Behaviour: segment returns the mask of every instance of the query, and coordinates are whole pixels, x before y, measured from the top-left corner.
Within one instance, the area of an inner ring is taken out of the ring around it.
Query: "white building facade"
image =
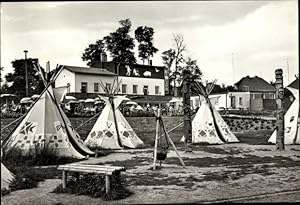
[[[128,95],[139,96],[144,95],[165,96],[165,90],[164,67],[159,67],[144,65],[125,65],[118,66],[118,70],[115,72],[116,67],[114,63],[110,63],[107,64],[106,68],[97,68],[83,67],[71,66],[63,65],[60,72],[57,77],[55,81],[55,87],[69,86],[68,93],[75,94],[78,96],[94,96],[105,93],[100,84],[101,81],[106,87],[111,88],[115,82],[115,86],[117,81],[121,82],[119,89],[118,94],[124,95]],[[90,95],[80,95],[80,93],[88,94]]]
[[[113,82],[117,75],[104,69],[96,68],[77,67],[73,66],[63,66],[61,71],[57,77],[55,81],[55,87],[68,86],[69,86],[68,91],[68,93],[89,93],[104,94],[104,91],[100,85],[100,81],[101,82],[106,86],[111,86]]]

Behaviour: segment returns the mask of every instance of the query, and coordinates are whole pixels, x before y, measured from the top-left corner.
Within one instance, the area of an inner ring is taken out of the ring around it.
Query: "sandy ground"
[[[15,191],[1,199],[1,204],[104,204],[132,204],[155,203],[203,203],[231,201],[236,202],[293,202],[300,201],[300,146],[286,146],[286,151],[275,151],[275,145],[228,144],[228,145],[209,146],[218,150],[200,150],[189,153],[180,152],[181,157],[185,160],[186,168],[181,167],[174,151],[171,150],[168,154],[168,158],[163,164],[161,169],[155,170],[149,170],[153,163],[152,154],[151,150],[125,150],[110,154],[104,157],[92,158],[80,163],[94,164],[101,163],[122,165],[122,162],[130,161],[134,164],[128,165],[125,175],[128,182],[128,187],[134,194],[125,199],[106,202],[99,199],[83,196],[67,194],[60,194],[50,193],[61,183],[61,179],[49,179],[39,184],[39,187],[32,189]],[[247,161],[255,158],[255,161]],[[202,162],[208,163],[203,165]]]

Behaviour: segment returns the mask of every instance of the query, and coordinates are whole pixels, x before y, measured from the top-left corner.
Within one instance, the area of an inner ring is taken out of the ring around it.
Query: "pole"
[[[276,149],[279,150],[284,150],[284,116],[282,102],[284,94],[283,81],[283,77],[282,73],[283,73],[282,69],[276,69],[275,72],[276,79],[275,83],[276,91],[276,101],[277,111],[276,115],[277,121],[276,120],[277,128],[276,145]]]
[[[189,70],[184,69],[183,72],[183,89],[182,87],[183,101],[184,119],[184,128],[185,146],[185,152],[192,152],[192,146],[191,148],[192,140],[192,130],[191,115],[190,104],[191,86],[189,81],[191,73]]]
[[[156,122],[156,132],[155,139],[154,154],[154,159],[153,170],[157,169],[156,168],[157,154],[158,139],[159,137],[160,121],[159,122],[160,115],[160,111],[161,113],[160,107],[157,111]]]
[[[172,146],[177,156],[183,167],[185,167],[185,165],[181,157],[180,156],[178,151],[176,147],[168,133],[164,124],[162,122],[162,126],[166,136],[168,140]]]
[[[27,55],[28,51],[26,50],[24,50],[25,56],[25,62],[24,60],[25,66],[25,74],[26,88],[26,97],[28,97],[28,77],[27,62]]]

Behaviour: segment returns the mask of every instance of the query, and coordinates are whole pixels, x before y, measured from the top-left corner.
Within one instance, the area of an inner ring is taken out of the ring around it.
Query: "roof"
[[[276,92],[276,88],[269,83],[265,81],[265,80],[257,76],[251,77],[247,76],[245,77],[244,77],[239,81],[236,83],[235,84],[238,88],[240,91],[243,86],[248,86],[250,92]]]
[[[296,78],[292,83],[287,86],[287,87],[296,88],[294,89],[299,89],[299,78]]]
[[[63,65],[63,69],[64,68],[70,71],[75,73],[88,74],[97,75],[101,75],[116,76],[116,74],[112,72],[106,70],[106,69],[90,67],[83,67],[73,66]]]

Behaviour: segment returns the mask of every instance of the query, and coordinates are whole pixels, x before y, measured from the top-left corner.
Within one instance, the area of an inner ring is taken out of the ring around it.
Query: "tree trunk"
[[[283,81],[282,69],[277,69],[275,70],[276,80],[275,84],[276,90],[276,100],[277,112],[276,116],[277,120],[277,128],[276,145],[276,149],[279,150],[284,150],[284,116],[282,102],[284,94]]]

